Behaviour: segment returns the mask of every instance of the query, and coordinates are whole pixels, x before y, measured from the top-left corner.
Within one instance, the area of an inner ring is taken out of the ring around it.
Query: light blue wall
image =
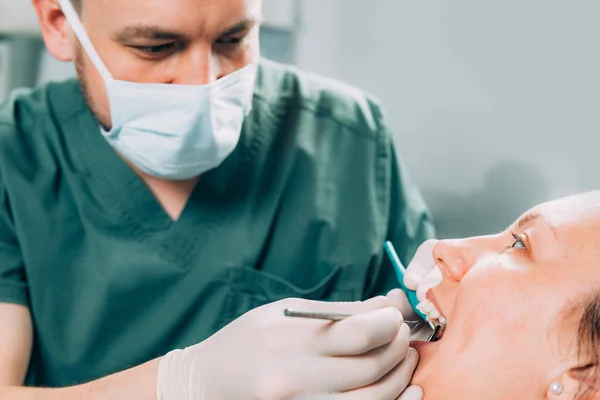
[[[307,68],[360,86],[383,99],[400,152],[435,214],[441,236],[460,236],[501,230],[530,205],[558,196],[600,187],[600,112],[600,54],[597,50],[600,37],[600,2],[593,0],[506,0],[500,1],[448,0],[338,0],[321,7],[321,0],[303,0],[305,4],[298,63]]]
[[[8,89],[10,90],[19,87],[32,85],[36,82],[40,68],[40,64],[43,48],[43,43],[39,38],[19,36],[17,37],[9,37],[5,36],[0,38],[0,42],[10,45],[10,60],[8,61],[10,74]]]

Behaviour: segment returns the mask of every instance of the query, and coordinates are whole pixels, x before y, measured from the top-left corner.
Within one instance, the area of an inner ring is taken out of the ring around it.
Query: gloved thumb
[[[387,294],[387,298],[388,298],[392,306],[398,309],[405,318],[405,319],[409,319],[415,314],[413,309],[409,301],[407,296],[403,290],[399,289],[394,289]]]
[[[402,395],[399,396],[397,400],[422,400],[424,395],[422,389],[418,386],[411,386],[404,391]]]
[[[404,279],[404,283],[407,288],[411,290],[416,291],[419,285],[422,281],[435,266],[436,265],[432,254],[434,247],[439,240],[432,239],[431,240],[425,241],[417,250],[414,257],[409,264]]]

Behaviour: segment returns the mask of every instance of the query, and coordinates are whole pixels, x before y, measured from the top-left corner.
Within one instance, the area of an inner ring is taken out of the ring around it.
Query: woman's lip
[[[415,350],[420,351],[424,348],[429,347],[436,344],[434,343],[436,342],[418,341],[411,341],[410,343],[410,347],[414,348]]]
[[[444,312],[444,311],[440,306],[435,295],[433,288],[430,288],[426,293],[426,298],[431,301],[434,306],[447,321],[447,316]]]

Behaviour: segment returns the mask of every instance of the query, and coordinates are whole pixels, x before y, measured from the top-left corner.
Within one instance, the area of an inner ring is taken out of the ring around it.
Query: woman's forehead
[[[600,229],[600,191],[595,191],[589,193],[562,198],[551,202],[544,203],[530,210],[529,214],[539,214],[547,224],[554,228],[581,228],[581,230],[594,227]]]

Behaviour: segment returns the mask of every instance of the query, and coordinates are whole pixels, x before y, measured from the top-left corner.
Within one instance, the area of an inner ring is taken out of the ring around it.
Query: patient
[[[427,297],[435,307],[431,312],[440,314],[447,319],[447,327],[441,339],[433,343],[414,343],[422,359],[411,383],[423,386],[426,400],[521,400],[552,399],[577,400],[600,399],[598,369],[600,350],[600,190],[540,205],[531,210],[505,231],[496,235],[438,242],[432,252],[443,278],[440,284],[427,291]]]

